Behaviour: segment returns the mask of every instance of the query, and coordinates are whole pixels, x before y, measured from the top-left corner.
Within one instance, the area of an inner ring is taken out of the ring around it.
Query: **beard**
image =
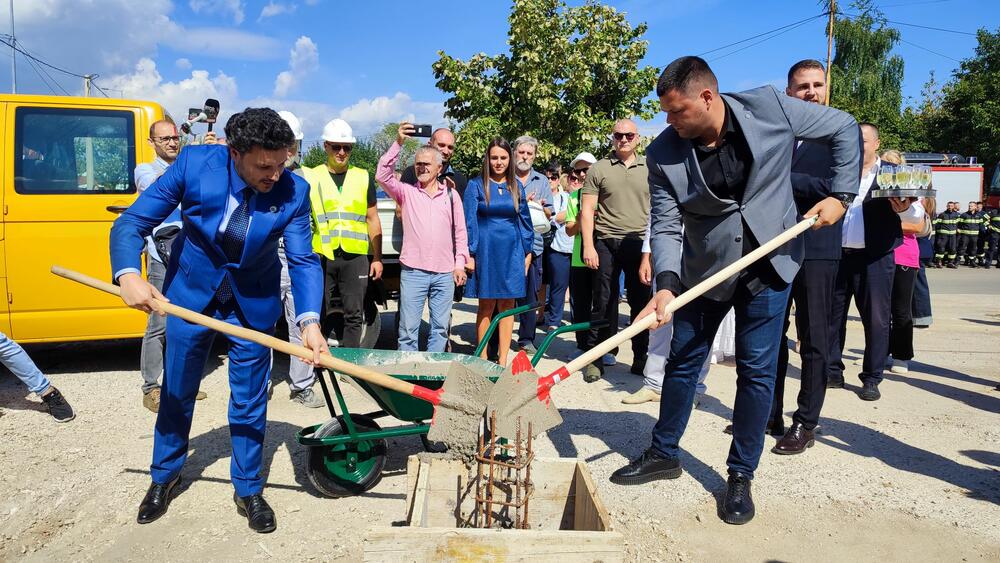
[[[525,173],[531,171],[532,164],[525,160],[520,160],[516,162],[516,168],[518,172]]]

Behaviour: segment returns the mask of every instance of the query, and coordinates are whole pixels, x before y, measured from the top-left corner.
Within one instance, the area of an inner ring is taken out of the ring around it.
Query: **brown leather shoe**
[[[781,437],[771,451],[776,454],[785,455],[791,455],[803,453],[808,448],[813,446],[815,442],[814,437],[814,431],[805,429],[801,424],[794,422],[789,428],[782,438]]]

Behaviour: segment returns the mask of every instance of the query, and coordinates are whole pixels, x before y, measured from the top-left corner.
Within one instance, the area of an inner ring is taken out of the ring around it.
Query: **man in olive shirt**
[[[608,319],[607,326],[589,331],[587,350],[618,332],[619,277],[624,271],[626,292],[630,308],[630,317],[633,321],[651,297],[649,287],[640,282],[639,273],[643,240],[650,212],[649,186],[645,158],[635,153],[640,141],[636,125],[632,120],[624,119],[615,123],[612,134],[613,151],[609,157],[598,161],[590,169],[582,190],[580,217],[584,263],[596,272],[592,308],[592,319]],[[648,345],[648,331],[643,331],[632,338],[633,361],[630,373],[642,375],[646,360]],[[601,377],[605,365],[599,361],[583,369],[584,380],[595,381]]]

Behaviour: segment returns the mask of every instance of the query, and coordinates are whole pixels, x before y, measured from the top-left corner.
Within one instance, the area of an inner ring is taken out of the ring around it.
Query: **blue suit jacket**
[[[320,312],[323,287],[323,276],[318,256],[313,252],[309,188],[305,180],[286,171],[268,193],[258,193],[242,256],[238,263],[230,263],[219,243],[218,231],[224,216],[230,191],[230,169],[235,177],[227,148],[219,145],[185,147],[177,159],[157,181],[140,195],[134,204],[114,222],[110,239],[112,273],[127,268],[141,269],[141,254],[145,237],[180,205],[183,224],[181,234],[174,243],[164,283],[164,294],[173,304],[197,311],[206,310],[225,276],[230,276],[234,296],[249,327],[258,330],[271,330],[282,311],[280,296],[280,264],[277,253],[278,241],[283,235],[297,313]]]

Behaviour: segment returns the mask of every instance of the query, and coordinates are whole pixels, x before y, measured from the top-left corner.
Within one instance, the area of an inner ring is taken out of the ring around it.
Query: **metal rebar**
[[[494,474],[496,449],[494,445],[496,437],[491,435],[489,453],[489,478],[487,494],[487,503],[486,528],[492,527],[492,518],[493,502],[492,504],[494,485]],[[496,412],[491,413],[491,421],[490,429],[496,429]]]
[[[517,417],[516,422],[515,461],[515,477],[514,482],[515,510],[513,526],[516,530],[520,528],[521,483],[521,465],[522,461],[521,448],[521,417]]]
[[[482,495],[482,481],[483,467],[481,461],[477,461],[476,495],[476,514],[475,527],[482,527],[483,523],[482,508],[482,504],[479,499]],[[484,449],[484,436],[483,432],[480,432],[478,438],[478,450],[479,456],[482,456]]]
[[[527,459],[524,485],[527,488],[524,500],[523,516],[522,529],[528,529],[528,506],[533,486],[531,482],[531,461],[533,460],[532,439],[533,434],[531,421],[529,419],[528,426],[528,434],[526,448],[526,455]]]

